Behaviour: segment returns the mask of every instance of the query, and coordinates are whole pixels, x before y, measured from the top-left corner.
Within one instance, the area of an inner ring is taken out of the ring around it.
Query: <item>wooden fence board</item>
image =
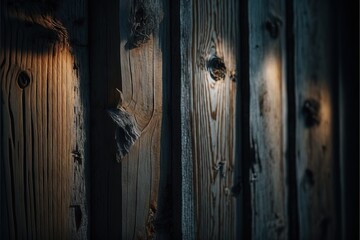
[[[283,109],[287,106],[283,102],[283,82],[285,78],[285,61],[284,57],[285,51],[285,10],[283,1],[249,1],[249,77],[250,97],[249,110],[251,161],[249,178],[251,191],[252,225],[252,239],[286,239],[287,234],[286,179],[283,132],[286,125],[283,120]]]
[[[231,190],[234,184],[235,144],[235,113],[237,61],[239,61],[238,51],[239,33],[239,8],[238,1],[192,1],[193,19],[188,31],[192,39],[191,52],[191,68],[190,103],[191,129],[193,152],[195,208],[195,222],[197,238],[202,239],[230,239],[235,237],[236,202]]]
[[[92,101],[93,110],[92,121],[94,125],[93,132],[97,139],[92,139],[93,150],[92,155],[93,160],[92,171],[94,193],[92,198],[94,223],[97,227],[93,233],[95,237],[99,237],[131,239],[145,239],[154,237],[154,222],[158,206],[158,200],[160,177],[160,137],[162,133],[165,140],[168,133],[162,130],[163,106],[163,83],[169,79],[169,65],[164,64],[163,59],[168,59],[168,20],[163,18],[164,12],[168,7],[166,1],[115,1],[105,4],[91,1],[91,14],[103,16],[103,20],[99,21],[94,19],[91,25],[95,32],[91,36],[92,42],[91,51],[93,55],[91,72],[93,88]],[[124,111],[135,119],[135,123],[140,132],[140,136],[136,141],[132,142],[123,157],[119,157],[120,163],[117,163],[115,139],[116,124],[111,122],[106,110],[111,108],[115,108],[119,101],[119,97],[116,88],[122,91],[121,105]],[[100,58],[102,63],[98,65]]]
[[[84,163],[76,171],[72,152],[77,145],[85,157],[86,148],[84,138],[86,131],[83,120],[75,121],[76,117],[85,119],[86,95],[81,95],[79,89],[82,80],[73,67],[75,61],[79,64],[87,66],[87,59],[85,53],[81,54],[73,43],[74,39],[81,42],[86,41],[86,26],[81,26],[77,29],[78,35],[74,34],[73,22],[85,14],[85,2],[72,3],[71,1],[55,2],[10,1],[2,3],[1,16],[3,26],[1,30],[1,124],[2,132],[1,137],[2,195],[7,197],[6,203],[2,202],[1,221],[7,223],[8,227],[2,229],[1,236],[13,238],[69,238],[71,233],[73,237],[85,238],[87,230],[87,219],[85,191],[79,192],[77,186],[85,187],[84,172]],[[81,222],[76,226],[71,208],[74,203],[73,196],[77,196],[77,205],[81,210]],[[81,182],[73,183],[73,175],[79,176]],[[87,70],[84,66],[84,73],[80,76],[84,77]],[[86,85],[81,89],[86,91]],[[68,14],[70,9],[72,14]]]
[[[168,19],[164,19],[164,11],[168,9],[166,1],[120,1],[120,57],[121,79],[121,89],[123,93],[123,105],[128,113],[134,116],[139,129],[141,133],[140,137],[131,148],[129,154],[121,161],[122,181],[122,195],[124,200],[122,204],[123,213],[122,218],[124,239],[137,238],[143,239],[154,237],[154,220],[158,207],[158,201],[160,170],[160,137],[162,126],[162,115],[163,83],[168,80],[169,66],[162,60],[168,58],[169,49],[164,49],[169,31],[167,23]],[[138,41],[138,32],[134,31],[134,25],[144,23],[138,22],[140,18],[147,18],[145,25],[136,30],[150,36],[142,41]]]
[[[294,37],[295,41],[294,52],[294,61],[296,125],[296,159],[299,219],[299,233],[300,239],[336,239],[338,222],[335,209],[335,172],[337,148],[334,144],[334,95],[332,88],[336,75],[335,66],[335,46],[334,42],[335,34],[332,29],[334,24],[332,5],[325,1],[308,2],[304,1],[294,1]]]

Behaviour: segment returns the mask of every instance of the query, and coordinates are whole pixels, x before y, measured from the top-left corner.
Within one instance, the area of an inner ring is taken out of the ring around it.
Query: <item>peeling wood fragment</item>
[[[157,27],[161,21],[163,16],[162,11],[153,4],[149,3],[146,1],[141,1],[136,3],[130,16],[129,21],[131,25],[131,31],[127,42],[125,48],[130,50],[139,47],[150,39],[150,37],[153,32]]]
[[[122,105],[122,95],[121,91],[117,89],[119,93],[120,97],[119,103],[117,107],[113,109],[109,109],[108,112],[110,116],[117,125],[115,133],[115,139],[117,146],[117,163],[129,152],[131,147],[141,135],[141,132],[138,127],[135,119],[132,115],[128,113]]]

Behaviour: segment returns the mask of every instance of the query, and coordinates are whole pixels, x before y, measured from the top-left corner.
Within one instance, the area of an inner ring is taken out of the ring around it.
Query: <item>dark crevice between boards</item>
[[[240,80],[237,85],[237,112],[236,116],[240,126],[237,130],[236,136],[239,143],[237,152],[238,154],[237,158],[239,173],[237,178],[241,179],[242,192],[240,195],[240,199],[237,204],[238,209],[237,214],[237,218],[238,222],[237,227],[237,239],[252,239],[252,211],[250,173],[253,160],[251,158],[250,129],[250,121],[249,123],[250,112],[249,105],[250,101],[249,56],[249,24],[248,1],[246,0],[241,2],[239,12],[241,17],[240,18],[240,55],[241,57],[238,64],[238,68],[240,69]]]
[[[170,239],[173,234],[173,205],[172,190],[173,186],[172,179],[172,158],[171,154],[172,150],[170,124],[170,112],[172,105],[170,101],[171,83],[171,76],[170,65],[166,65],[171,61],[170,52],[170,34],[163,34],[159,40],[161,45],[163,63],[165,67],[162,68],[163,83],[162,94],[162,116],[161,123],[160,146],[161,144],[160,153],[160,175],[158,197],[156,215],[153,224],[156,236],[154,237],[161,239]],[[170,2],[164,1],[162,7],[164,14],[164,19],[159,26],[159,37],[163,33],[170,33]]]
[[[286,118],[287,132],[286,138],[287,146],[285,146],[286,150],[286,156],[288,196],[288,200],[287,213],[289,221],[288,226],[289,226],[288,237],[290,239],[295,240],[299,239],[298,198],[296,164],[296,114],[297,116],[295,97],[295,82],[294,67],[295,61],[294,57],[295,49],[294,51],[295,42],[293,29],[294,23],[294,18],[293,1],[287,1],[285,6],[286,12],[286,24],[285,28],[286,32],[286,62],[286,84],[287,114]]]

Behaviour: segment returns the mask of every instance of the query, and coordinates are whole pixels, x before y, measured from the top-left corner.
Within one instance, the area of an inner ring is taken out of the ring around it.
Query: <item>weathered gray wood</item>
[[[193,70],[192,43],[193,6],[191,0],[182,0],[178,5],[172,6],[173,10],[173,20],[174,26],[180,27],[173,32],[173,46],[177,46],[173,51],[172,55],[174,67],[172,73],[174,77],[179,81],[172,84],[173,96],[172,103],[174,108],[172,112],[174,129],[173,134],[174,143],[173,169],[174,179],[173,183],[174,187],[174,223],[175,235],[177,239],[195,239],[196,229],[194,202],[194,195],[193,179],[194,175],[193,162],[193,142],[191,130],[191,85]]]
[[[285,177],[286,173],[284,151],[283,129],[286,125],[283,120],[283,111],[284,107],[283,100],[283,83],[285,79],[285,61],[283,57],[285,49],[285,36],[284,1],[249,1],[249,69],[250,101],[249,105],[250,117],[250,136],[251,158],[250,175],[252,218],[252,239],[287,239],[287,206]]]
[[[53,239],[70,238],[70,234],[81,239],[86,238],[87,222],[84,170],[85,157],[77,170],[71,153],[77,147],[84,157],[87,149],[85,143],[86,127],[82,119],[85,117],[86,99],[79,90],[81,76],[86,76],[86,51],[79,51],[73,41],[86,41],[86,25],[78,26],[76,30],[72,25],[78,18],[83,18],[86,9],[83,2],[62,1],[58,4],[54,2],[9,1],[1,7],[4,26],[1,30],[1,51],[0,55],[1,69],[1,150],[2,192],[1,198],[7,200],[2,209],[1,219],[8,224],[1,225],[1,237],[18,238]],[[77,204],[82,211],[82,221],[76,226],[71,209],[71,204]],[[74,62],[85,67],[78,70],[78,76],[74,68]],[[78,182],[71,176],[79,177]],[[82,192],[76,192],[82,187]],[[85,84],[82,89],[87,89]]]
[[[294,11],[295,15],[294,26],[295,51],[294,74],[295,78],[296,140],[297,187],[298,191],[299,226],[299,233],[300,239],[337,239],[336,234],[339,227],[335,209],[335,157],[337,146],[334,145],[334,95],[332,89],[332,84],[336,75],[335,69],[334,18],[331,4],[326,0],[312,2],[304,1],[294,1]]]
[[[191,129],[192,153],[194,173],[194,188],[196,237],[200,239],[231,239],[235,237],[236,228],[236,207],[235,198],[231,191],[234,184],[235,136],[235,127],[236,69],[238,58],[238,43],[240,39],[238,26],[239,20],[239,1],[192,1],[192,21],[185,19],[180,20],[187,23],[185,37],[189,36],[190,42],[185,42],[189,48],[184,50],[188,54],[183,61],[184,77],[190,77],[190,111]],[[187,66],[188,62],[192,63],[190,69]],[[184,91],[184,97],[189,96]],[[184,3],[183,7],[190,7]],[[186,88],[186,81],[182,82]]]

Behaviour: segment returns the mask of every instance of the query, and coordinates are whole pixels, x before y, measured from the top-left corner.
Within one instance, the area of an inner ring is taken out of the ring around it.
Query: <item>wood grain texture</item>
[[[169,79],[169,65],[163,60],[168,58],[169,51],[167,42],[169,30],[168,19],[164,19],[164,13],[168,8],[167,2],[162,0],[152,1],[120,1],[120,57],[121,79],[121,89],[124,97],[122,105],[126,107],[127,112],[134,116],[141,135],[130,150],[121,163],[122,188],[122,239],[150,239],[154,237],[154,220],[158,207],[158,202],[160,170],[160,138],[162,126],[162,115],[163,83]],[[134,32],[129,28],[139,24],[144,28],[151,29],[148,40],[136,47],[130,49],[126,46],[133,37]],[[138,19],[134,19],[134,15],[146,19],[151,19],[144,22],[137,22]]]
[[[192,0],[182,0],[176,9],[180,13],[174,15],[178,18],[176,22],[180,28],[178,33],[172,34],[179,38],[174,42],[174,46],[179,46],[179,52],[174,51],[171,57],[179,56],[178,62],[179,72],[179,82],[177,86],[176,82],[172,87],[176,94],[173,97],[178,99],[173,99],[172,103],[178,101],[178,106],[173,114],[173,125],[177,124],[173,133],[173,137],[177,138],[177,134],[180,139],[174,144],[179,145],[179,151],[174,151],[173,175],[179,175],[174,183],[174,193],[175,191],[174,200],[174,228],[179,230],[174,235],[179,239],[195,239],[196,234],[195,215],[194,183],[193,154],[193,144],[191,124],[191,105],[192,99],[191,92],[191,88],[193,72],[193,63],[192,48],[193,40],[192,35],[193,13],[193,9]],[[172,73],[174,74],[176,70],[174,68]],[[175,211],[179,211],[178,216]],[[176,192],[180,190],[180,193]]]
[[[92,145],[92,195],[93,225],[92,236],[96,238],[148,239],[154,238],[154,220],[157,214],[160,174],[160,136],[162,131],[163,89],[163,82],[168,81],[169,71],[169,65],[164,64],[163,59],[168,59],[168,21],[163,19],[164,9],[168,8],[166,1],[114,1],[103,3],[96,1],[90,1],[90,15],[94,16],[91,21],[91,75],[92,89],[91,93],[92,117]],[[123,92],[122,107],[133,117],[140,132],[140,136],[129,149],[128,154],[123,157],[120,164],[116,160],[116,150],[115,135],[116,127],[105,110],[116,107],[119,100],[116,88]],[[159,24],[155,26],[146,40],[129,45],[126,45],[135,31],[134,25],[144,27],[142,21],[147,15],[154,14]],[[136,12],[141,4],[141,11]],[[138,14],[134,21],[134,14]]]
[[[332,89],[335,75],[335,60],[334,43],[335,35],[333,31],[334,22],[332,6],[328,1],[318,1],[314,2],[304,1],[294,1],[294,8],[295,18],[294,22],[295,56],[295,74],[296,144],[297,183],[298,195],[299,223],[300,239],[337,239],[338,220],[335,209],[335,185],[336,147],[334,143],[334,95]]]
[[[188,28],[192,36],[192,62],[191,95],[191,123],[193,151],[195,206],[196,219],[195,219],[197,239],[231,239],[235,238],[236,203],[231,191],[234,181],[235,135],[236,70],[238,57],[239,28],[238,1],[213,1],[193,1],[193,17],[192,28]],[[209,61],[213,57],[220,59],[216,65],[216,71],[210,68],[211,63]],[[210,73],[217,75],[219,80],[215,82]],[[225,76],[221,73],[224,68],[223,63],[226,69]]]
[[[285,78],[285,60],[283,56],[285,52],[284,15],[284,1],[249,1],[249,75],[250,99],[249,108],[251,160],[250,173],[252,220],[252,239],[286,239],[287,235],[286,178],[286,173],[283,141],[283,129],[285,125],[283,119],[283,82]]]
[[[74,63],[86,65],[86,56],[79,54],[75,59],[74,52],[80,53],[71,47],[73,40],[86,41],[85,25],[77,28],[78,35],[70,25],[78,18],[83,17],[85,6],[83,1],[75,4],[70,1],[54,2],[9,1],[2,5],[1,14],[2,23],[0,60],[1,64],[1,117],[1,198],[6,200],[2,202],[1,223],[1,234],[1,238],[66,239],[71,237],[86,238],[87,221],[84,172],[84,164],[76,168],[71,152],[77,147],[83,154],[86,150],[84,138],[86,134],[83,120],[86,101],[79,89],[80,77],[74,69]],[[70,207],[75,202],[82,210],[82,221],[77,227]],[[75,193],[80,187],[84,191]],[[79,180],[75,181],[76,176]]]

